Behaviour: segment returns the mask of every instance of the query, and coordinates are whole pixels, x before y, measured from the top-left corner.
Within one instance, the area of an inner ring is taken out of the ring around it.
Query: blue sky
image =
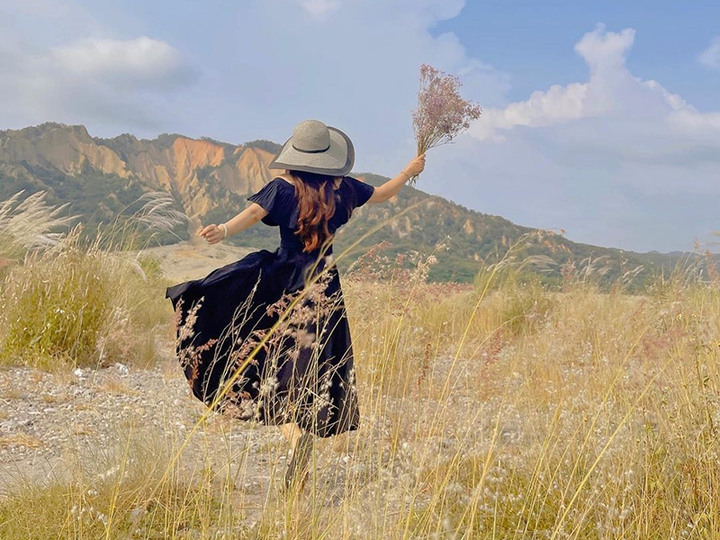
[[[720,1],[637,0],[567,1],[548,0],[541,3],[529,1],[497,0],[486,2],[468,1],[459,16],[437,24],[432,33],[455,32],[466,47],[470,55],[484,59],[512,74],[512,85],[507,96],[512,101],[525,99],[534,90],[556,84],[565,84],[586,78],[586,64],[574,52],[572,47],[582,34],[602,21],[611,30],[633,27],[638,35],[627,63],[632,73],[645,79],[657,79],[672,92],[678,93],[697,107],[720,109],[720,71],[709,70],[693,60],[700,51],[706,48],[711,37],[720,34]]]
[[[571,240],[642,251],[692,249],[694,240],[709,242],[720,225],[716,207],[720,189],[720,2],[620,1],[336,0],[152,1],[0,0],[0,130],[51,121],[86,125],[93,135],[110,137],[126,131],[145,138],[169,131],[237,143],[261,137],[283,142],[299,120],[316,117],[349,133],[357,149],[356,169],[393,176],[413,155],[410,115],[416,100],[418,67],[425,62],[462,77],[464,94],[484,106],[483,114],[455,144],[432,150],[418,187],[485,213],[501,215],[523,225],[564,230]]]

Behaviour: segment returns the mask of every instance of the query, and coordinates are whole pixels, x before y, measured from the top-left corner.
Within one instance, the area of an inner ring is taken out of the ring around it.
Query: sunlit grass
[[[152,237],[145,229],[161,231],[177,223],[179,216],[167,212],[168,201],[163,197],[148,196],[142,208],[126,221],[117,221],[100,230],[94,239],[84,239],[82,224],[77,224],[68,233],[50,232],[69,220],[57,217],[57,209],[44,205],[42,194],[36,193],[21,201],[14,197],[0,206],[0,254],[19,257],[3,267],[3,282],[0,294],[0,364],[24,364],[48,369],[62,365],[101,366],[109,359],[148,366],[155,360],[156,336],[169,337],[168,323],[172,310],[164,303],[154,301],[153,297],[164,283],[157,260],[143,254],[142,248]],[[32,226],[25,230],[23,225],[30,222]]]
[[[118,429],[114,444],[93,454],[79,450],[66,457],[66,474],[42,483],[21,478],[0,501],[0,538],[300,538],[304,539],[499,538],[716,538],[720,529],[720,476],[717,427],[720,420],[720,287],[685,270],[660,280],[643,295],[625,294],[621,285],[604,294],[587,279],[568,280],[560,293],[488,266],[473,286],[426,284],[427,259],[420,259],[414,272],[390,266],[381,274],[351,274],[342,278],[355,349],[361,417],[359,431],[316,441],[311,476],[303,492],[288,501],[278,492],[286,448],[277,430],[212,416],[190,438],[170,425],[159,431]],[[26,267],[7,278],[2,298],[25,294],[39,307],[22,314],[19,300],[6,324],[47,313],[51,306],[70,306],[74,314],[97,308],[101,322],[115,305],[128,306],[132,328],[152,328],[166,340],[172,337],[164,304],[162,278],[152,260],[140,264],[141,271],[126,262],[110,263],[117,254],[67,250],[51,259],[28,259]],[[58,335],[42,336],[37,321],[14,351],[28,351],[27,364],[40,353],[28,343],[57,344],[58,351],[87,351],[71,358],[70,363],[96,364],[104,327],[89,316],[77,335],[72,325]],[[130,356],[144,357],[142,340],[129,344],[125,333],[115,349],[105,351],[109,362]],[[54,263],[67,274],[56,286],[40,285]],[[243,433],[242,443],[232,442],[236,433]]]
[[[515,289],[491,291],[477,310],[459,356],[456,347],[477,304],[479,291],[425,284],[371,283],[346,279],[345,286],[360,379],[362,426],[358,432],[318,441],[314,473],[299,500],[288,503],[279,495],[275,478],[281,446],[271,451],[273,465],[260,472],[263,508],[252,519],[243,514],[235,480],[178,471],[163,480],[160,470],[182,441],[170,440],[164,452],[141,452],[136,445],[116,454],[114,468],[131,471],[113,483],[93,483],[80,471],[70,483],[26,486],[0,504],[1,538],[40,538],[51,533],[66,537],[114,537],[140,530],[139,537],[358,538],[508,538],[709,537],[718,530],[717,407],[720,294],[707,285],[684,288],[676,297],[608,295],[581,286],[567,293]],[[237,477],[255,456],[227,455]],[[223,445],[223,432],[197,432]],[[92,507],[94,514],[74,515],[82,505]],[[192,462],[203,463],[203,454],[193,454]]]

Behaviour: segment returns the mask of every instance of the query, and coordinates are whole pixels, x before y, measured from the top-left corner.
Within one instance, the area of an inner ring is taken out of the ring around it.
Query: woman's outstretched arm
[[[225,223],[220,225],[211,224],[201,229],[198,234],[206,239],[211,245],[223,240],[224,228],[227,228],[227,234],[225,238],[248,228],[267,216],[268,212],[258,204],[253,202],[247,208]]]
[[[373,194],[368,201],[370,203],[378,203],[386,201],[398,193],[409,179],[419,174],[424,170],[425,164],[425,153],[415,158],[394,178],[375,188]]]

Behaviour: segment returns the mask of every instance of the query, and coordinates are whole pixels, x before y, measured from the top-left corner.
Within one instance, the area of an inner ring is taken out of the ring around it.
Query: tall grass
[[[69,203],[58,207],[49,206],[45,201],[46,192],[36,192],[22,199],[24,189],[11,197],[0,203],[0,279],[4,278],[11,266],[19,260],[31,249],[55,244],[64,234],[53,230],[67,226],[73,222],[77,216],[62,216]]]
[[[183,531],[195,531],[190,537],[196,537],[204,531],[221,530],[225,523],[234,523],[238,516],[231,489],[218,495],[218,486],[228,486],[233,479],[213,471],[211,464],[206,462],[186,473],[177,466],[169,476],[164,474],[173,449],[171,440],[140,430],[119,433],[116,444],[107,448],[99,447],[90,454],[84,454],[82,461],[70,455],[66,466],[71,479],[53,478],[47,486],[24,481],[16,486],[13,496],[0,503],[0,534],[5,538],[46,540],[52,538],[166,538],[169,531],[181,535]]]
[[[679,287],[676,297],[600,294],[592,287],[574,287],[569,293],[496,289],[478,305],[480,290],[405,281],[374,283],[347,278],[344,285],[354,333],[363,423],[359,432],[317,442],[312,478],[298,499],[287,501],[278,494],[274,474],[260,474],[262,494],[235,482],[258,457],[245,448],[226,457],[234,473],[202,473],[203,447],[180,461],[196,464],[192,474],[160,475],[165,463],[183,442],[166,434],[144,435],[165,450],[146,453],[133,446],[117,452],[103,467],[132,471],[102,483],[77,470],[73,482],[23,488],[0,505],[0,536],[4,538],[124,536],[153,538],[713,538],[720,526],[717,432],[719,384],[720,292],[707,284]],[[224,435],[212,429],[212,421],[197,433],[210,445],[224,444]],[[246,510],[248,499],[265,504],[251,517]],[[524,298],[519,306],[516,294],[532,294],[543,309]],[[271,473],[282,450],[270,451]],[[33,520],[21,519],[23,508],[33,508]],[[95,512],[77,517],[81,503]],[[456,347],[471,324],[460,355]],[[241,422],[228,429],[253,429]],[[525,321],[517,328],[510,321]]]
[[[717,430],[720,420],[720,289],[715,281],[691,276],[691,269],[661,279],[644,295],[629,295],[624,282],[603,294],[584,271],[567,276],[562,292],[512,277],[512,265],[488,266],[472,287],[426,283],[428,261],[420,259],[411,272],[392,265],[380,272],[344,276],[343,285],[353,334],[361,414],[361,430],[316,442],[312,473],[304,492],[287,500],[277,491],[275,474],[283,448],[269,429],[211,417],[194,432],[204,443],[190,445],[169,426],[165,431],[128,437],[118,432],[118,450],[103,461],[103,468],[123,472],[101,478],[91,473],[99,459],[79,458],[70,480],[20,487],[0,503],[0,538],[297,538],[308,539],[503,538],[637,538],[717,538],[720,527],[720,477]],[[231,431],[267,443],[268,468],[253,462],[262,454],[247,444],[226,455],[228,469],[207,467],[217,446],[229,444]],[[258,489],[238,480],[250,475],[261,485]],[[86,289],[107,299],[111,294],[90,286]],[[88,292],[85,301],[105,305]],[[190,465],[190,473],[177,465]]]
[[[166,195],[147,193],[140,209],[128,219],[118,220],[101,229],[93,239],[84,238],[82,223],[77,224],[67,232],[49,232],[69,223],[72,218],[60,218],[57,213],[65,207],[54,208],[44,204],[44,193],[39,192],[18,203],[19,194],[0,206],[0,251],[7,259],[0,298],[0,364],[22,364],[47,368],[59,365],[95,366],[113,362],[133,362],[143,365],[151,364],[155,355],[155,333],[166,329],[171,310],[153,298],[162,282],[157,262],[142,254],[142,249],[152,239],[153,233],[171,228],[181,217],[170,208]]]

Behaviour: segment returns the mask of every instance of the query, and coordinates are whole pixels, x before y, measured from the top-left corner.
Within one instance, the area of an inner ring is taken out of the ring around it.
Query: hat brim
[[[349,137],[339,129],[328,126],[330,137],[330,147],[324,152],[304,152],[296,149],[292,146],[291,139],[287,140],[280,151],[267,167],[271,169],[281,169],[296,170],[333,176],[343,176],[350,172],[354,164],[354,147]]]

